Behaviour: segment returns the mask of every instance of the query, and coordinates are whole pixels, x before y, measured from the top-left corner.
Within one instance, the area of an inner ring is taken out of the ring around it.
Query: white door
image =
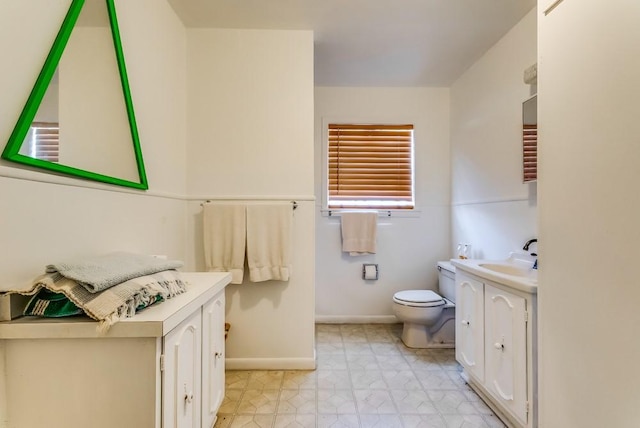
[[[456,326],[455,330],[456,344],[456,359],[468,372],[481,382],[484,381],[484,284],[466,275],[459,268],[456,274]]]
[[[225,311],[225,296],[223,292],[203,306],[203,327],[202,382],[202,428],[211,428],[215,421],[217,412],[224,398],[225,388],[225,344],[224,333]]]
[[[164,364],[162,390],[163,428],[200,428],[201,356],[201,325],[202,321],[201,312],[197,311],[165,336],[164,341]]]
[[[528,417],[527,404],[527,375],[526,366],[527,362],[526,345],[527,334],[526,305],[526,299],[488,285],[485,288],[485,323],[486,374],[487,380],[485,384],[495,398],[505,406],[526,426]]]

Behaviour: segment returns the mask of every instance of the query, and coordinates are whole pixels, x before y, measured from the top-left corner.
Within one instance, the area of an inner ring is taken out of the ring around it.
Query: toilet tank
[[[451,301],[455,303],[455,267],[448,261],[438,261],[437,266],[439,273],[438,277],[439,281],[439,294]]]

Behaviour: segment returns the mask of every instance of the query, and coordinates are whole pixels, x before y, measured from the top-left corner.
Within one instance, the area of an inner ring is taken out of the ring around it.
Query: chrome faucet
[[[529,240],[524,244],[523,249],[524,251],[528,251],[531,244],[536,243],[537,243],[537,239],[534,238]],[[538,263],[537,254],[532,252],[531,255],[532,256],[536,257],[532,269],[538,269]]]
[[[523,250],[528,251],[531,244],[537,242],[537,239],[533,238],[535,239],[531,239],[524,244],[523,249]]]

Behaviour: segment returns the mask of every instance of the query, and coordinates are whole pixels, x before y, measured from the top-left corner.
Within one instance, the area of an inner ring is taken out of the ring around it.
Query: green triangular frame
[[[148,185],[128,80],[115,8],[114,0],[105,0],[107,9],[124,98],[139,178],[139,182],[109,176],[69,166],[29,157],[19,153],[21,147],[53,76],[84,4],[85,0],[72,0],[71,4],[32,91],[4,150],[1,157],[6,160],[82,178],[111,184],[144,190],[148,189]]]

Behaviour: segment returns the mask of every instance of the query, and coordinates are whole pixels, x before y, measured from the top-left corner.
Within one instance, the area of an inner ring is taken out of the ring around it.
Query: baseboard
[[[316,315],[315,320],[316,324],[324,324],[322,323],[331,324],[394,324],[399,322],[394,315],[366,315],[362,316],[358,315],[342,315],[338,316],[332,315]]]
[[[225,368],[229,370],[315,370],[316,366],[316,362],[315,358],[225,358]]]

